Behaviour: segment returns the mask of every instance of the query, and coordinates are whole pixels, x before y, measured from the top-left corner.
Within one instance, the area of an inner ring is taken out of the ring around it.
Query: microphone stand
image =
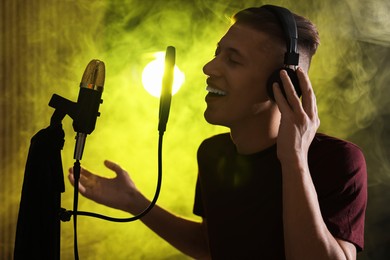
[[[19,213],[15,243],[14,260],[33,259],[46,259],[55,260],[60,259],[60,240],[61,234],[60,220],[68,222],[73,214],[74,222],[74,250],[75,260],[78,260],[77,231],[77,215],[93,216],[112,221],[121,222],[128,222],[136,220],[147,214],[154,206],[158,198],[161,186],[162,172],[162,140],[169,114],[175,59],[175,47],[168,46],[166,55],[162,94],[160,100],[159,122],[158,177],[155,195],[149,206],[140,214],[131,218],[123,219],[112,218],[93,213],[77,211],[78,201],[78,186],[81,168],[80,163],[87,134],[93,131],[94,121],[88,121],[86,131],[79,130],[84,129],[84,116],[95,111],[99,117],[95,100],[96,98],[100,99],[104,78],[104,65],[96,61],[91,61],[83,75],[79,98],[88,103],[88,109],[80,114],[78,104],[55,94],[51,98],[49,105],[55,110],[51,118],[50,126],[42,130],[32,138],[26,168]],[[74,195],[73,212],[61,208],[61,193],[65,191],[61,154],[64,143],[65,134],[62,128],[62,120],[67,114],[74,120],[73,125],[77,133],[74,157],[75,161],[73,169],[74,179]],[[46,207],[44,213],[48,212],[43,218],[41,209],[37,211],[42,215],[37,215],[35,206]],[[91,95],[85,93],[92,87],[98,91],[91,96],[91,100],[85,97]],[[40,228],[36,223],[46,224],[44,220],[52,224],[48,229],[47,224]],[[42,169],[50,169],[50,173],[42,174]],[[52,193],[41,192],[45,187]],[[50,200],[51,204],[43,202],[43,198]],[[96,86],[97,82],[102,83]],[[80,121],[83,126],[80,128]],[[44,188],[42,184],[47,184]]]
[[[63,170],[62,166],[61,151],[63,147],[65,134],[62,128],[62,121],[66,114],[61,109],[56,109],[51,117],[50,126],[40,131],[32,137],[27,160],[24,177],[19,210],[15,242],[14,255],[14,260],[31,259],[49,259],[60,260],[60,236],[61,231],[60,220],[66,221],[67,216],[62,213],[66,210],[61,210],[61,195],[65,190]]]
[[[78,204],[78,191],[79,193],[78,185],[80,176],[80,172],[81,168],[80,162],[84,148],[87,134],[83,133],[77,133],[76,139],[76,143],[74,155],[75,163],[74,161],[73,172],[75,181],[74,190],[73,213],[77,212]],[[54,94],[48,105],[50,106],[59,110],[64,114],[62,118],[67,114],[74,119],[76,114],[77,108],[77,103],[68,100],[58,95]],[[78,253],[77,230],[77,214],[73,214],[74,240],[74,252],[75,260],[79,259]],[[62,221],[68,221],[71,219],[72,213],[61,207],[59,216]]]
[[[87,66],[82,78],[77,102],[73,102],[54,93],[48,105],[55,109],[51,119],[49,127],[38,132],[31,140],[28,159],[27,159],[18,219],[14,253],[14,259],[52,259],[56,260],[60,258],[60,220],[69,221],[73,213],[75,230],[75,259],[78,260],[76,230],[78,194],[78,184],[80,173],[80,161],[85,143],[86,135],[94,130],[96,119],[99,115],[98,111],[104,84],[105,70],[104,63],[98,60],[92,60]],[[62,128],[62,120],[68,114],[73,120],[73,127],[77,133],[75,152],[76,161],[74,166],[75,184],[75,196],[73,212],[68,212],[61,208],[61,193],[65,191],[64,178],[62,164],[61,151],[63,147],[65,134]]]

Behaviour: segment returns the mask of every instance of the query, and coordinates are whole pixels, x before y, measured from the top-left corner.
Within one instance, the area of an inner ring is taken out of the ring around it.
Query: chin
[[[211,113],[206,109],[206,111],[204,113],[204,117],[207,123],[208,122],[210,124],[215,125],[224,126],[228,127],[224,121],[220,118],[216,116]]]
[[[212,118],[208,112],[207,113],[207,108],[204,113],[204,118],[206,121],[207,122],[211,124],[213,124],[213,122]]]

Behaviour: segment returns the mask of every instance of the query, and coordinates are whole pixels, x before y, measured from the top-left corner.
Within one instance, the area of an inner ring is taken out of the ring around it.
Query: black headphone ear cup
[[[299,85],[299,81],[296,73],[297,72],[292,69],[288,68],[280,68],[272,73],[270,77],[268,78],[267,83],[267,93],[271,100],[275,102],[275,99],[272,86],[274,82],[277,82],[281,88],[281,90],[285,98],[286,98],[286,94],[280,77],[280,71],[282,70],[286,70],[291,81],[298,96],[299,97],[301,97],[301,90]]]

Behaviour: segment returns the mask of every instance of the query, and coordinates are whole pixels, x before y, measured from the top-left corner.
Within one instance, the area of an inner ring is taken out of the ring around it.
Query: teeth
[[[217,94],[223,96],[227,95],[225,94],[227,93],[223,91],[209,86],[207,86],[206,90],[210,92],[210,93]]]

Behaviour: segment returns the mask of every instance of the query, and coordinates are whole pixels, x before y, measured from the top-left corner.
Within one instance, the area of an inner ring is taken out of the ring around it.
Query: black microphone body
[[[73,127],[75,132],[80,133],[91,134],[95,128],[97,117],[101,114],[97,111],[99,111],[99,107],[102,101],[101,96],[102,96],[102,92],[91,89],[80,87],[79,95],[77,100],[78,112],[73,119]]]
[[[102,102],[101,95],[102,95],[105,77],[105,68],[104,63],[98,60],[93,60],[87,65],[80,84],[80,89],[77,104],[77,112],[73,120],[73,127],[76,133],[76,144],[74,154],[74,159],[81,160],[84,148],[86,136],[94,130],[98,116],[100,116],[99,107]]]
[[[80,85],[80,89],[78,98],[77,103],[77,112],[73,120],[73,127],[75,132],[79,133],[90,134],[94,130],[97,118],[100,114],[99,111],[99,107],[102,102],[101,96],[102,96],[103,89],[105,77],[105,68],[104,63],[98,60],[92,60],[87,66],[83,75]]]
[[[97,117],[100,116],[99,107],[102,102],[101,98],[104,86],[105,74],[105,67],[104,62],[97,60],[90,61],[85,70],[81,81],[78,99],[76,103],[55,94],[52,97],[49,103],[50,106],[60,111],[64,114],[68,114],[73,120],[73,127],[75,132],[77,133],[76,138],[76,145],[74,155],[74,159],[81,160],[82,155],[84,148],[86,136],[92,133],[95,128]]]
[[[170,108],[172,96],[172,87],[174,79],[174,69],[176,58],[176,49],[172,46],[168,46],[166,50],[165,62],[164,71],[162,82],[162,87],[160,99],[159,118],[158,131],[161,133],[165,132],[168,119],[169,115]]]

